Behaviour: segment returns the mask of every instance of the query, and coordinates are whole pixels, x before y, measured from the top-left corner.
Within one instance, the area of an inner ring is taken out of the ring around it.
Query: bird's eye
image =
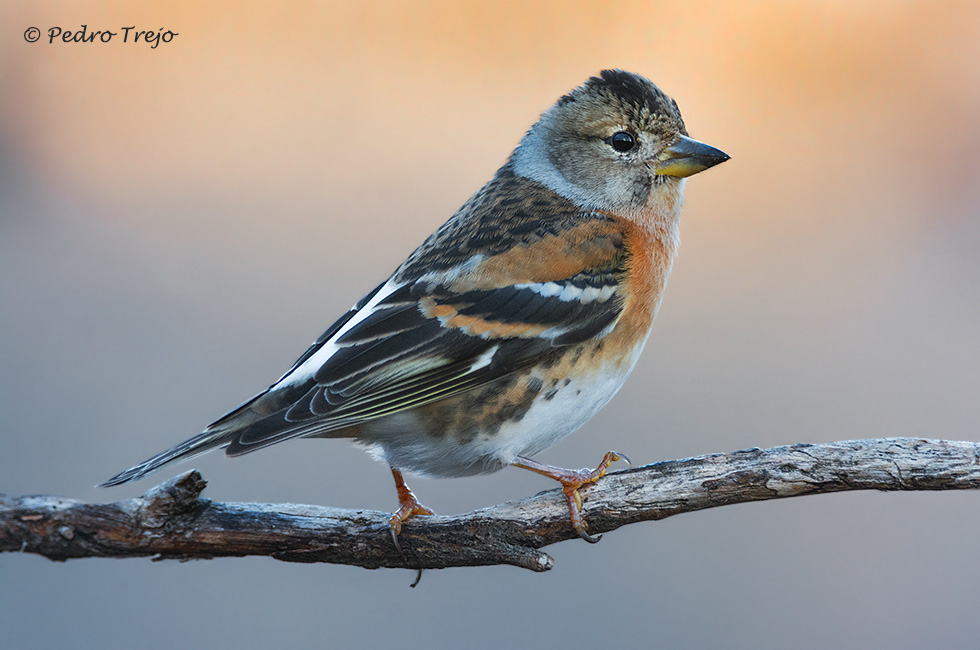
[[[617,151],[623,153],[632,150],[637,145],[636,137],[630,133],[625,131],[621,131],[616,133],[609,138],[608,143]]]

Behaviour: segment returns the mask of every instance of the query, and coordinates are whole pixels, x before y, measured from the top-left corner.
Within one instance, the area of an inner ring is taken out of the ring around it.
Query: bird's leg
[[[519,456],[510,464],[514,466],[523,468],[551,478],[560,482],[568,504],[571,523],[576,532],[587,542],[594,543],[601,539],[601,535],[594,537],[588,534],[586,524],[581,515],[582,501],[579,489],[587,484],[594,483],[605,474],[612,463],[623,458],[629,461],[624,455],[610,451],[604,457],[598,466],[593,470],[572,470],[560,468],[540,463],[531,459]]]
[[[434,515],[433,511],[420,503],[406,484],[400,471],[392,467],[391,471],[395,481],[400,507],[389,519],[391,535],[397,549],[401,553],[401,549],[398,539],[403,522],[415,515]]]

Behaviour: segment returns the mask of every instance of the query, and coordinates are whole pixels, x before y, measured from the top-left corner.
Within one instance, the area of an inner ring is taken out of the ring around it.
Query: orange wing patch
[[[434,299],[427,297],[419,301],[420,309],[425,316],[438,319],[443,326],[450,329],[459,329],[469,335],[484,338],[534,338],[539,336],[548,329],[546,325],[527,323],[509,323],[489,320],[476,316],[459,314],[457,308],[451,305],[443,304],[437,304]]]
[[[621,255],[624,237],[621,224],[608,220],[596,220],[579,224],[557,234],[550,234],[530,243],[520,245],[486,259],[460,278],[454,289],[462,291],[478,289],[487,289],[525,283],[541,283],[567,279],[585,271],[612,266]]]

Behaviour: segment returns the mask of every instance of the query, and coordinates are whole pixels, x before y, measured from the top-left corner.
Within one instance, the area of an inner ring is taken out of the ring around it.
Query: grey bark
[[[389,532],[388,513],[291,504],[219,503],[200,497],[206,484],[197,471],[189,471],[146,492],[142,497],[112,503],[88,504],[53,496],[0,497],[0,552],[32,552],[56,561],[86,557],[152,557],[156,559],[207,559],[217,557],[259,555],[292,562],[332,562],[366,567],[435,568],[507,564],[542,572],[551,568],[554,559],[539,549],[577,536],[569,524],[567,507],[560,489],[457,516],[424,516],[406,521],[400,539],[403,554],[396,549]],[[980,488],[980,443],[902,438],[889,438],[756,449],[663,462],[611,473],[583,490],[584,516],[591,533],[604,533],[625,525],[728,504],[851,490],[943,490]]]

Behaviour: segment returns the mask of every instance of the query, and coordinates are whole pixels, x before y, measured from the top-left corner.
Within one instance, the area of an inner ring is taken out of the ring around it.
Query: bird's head
[[[590,208],[623,212],[641,211],[666,196],[680,194],[682,179],[725,161],[730,157],[718,149],[691,139],[688,135],[677,104],[648,79],[636,74],[620,70],[605,70],[562,97],[545,112],[524,138],[514,154],[517,172],[538,181],[570,199]]]

